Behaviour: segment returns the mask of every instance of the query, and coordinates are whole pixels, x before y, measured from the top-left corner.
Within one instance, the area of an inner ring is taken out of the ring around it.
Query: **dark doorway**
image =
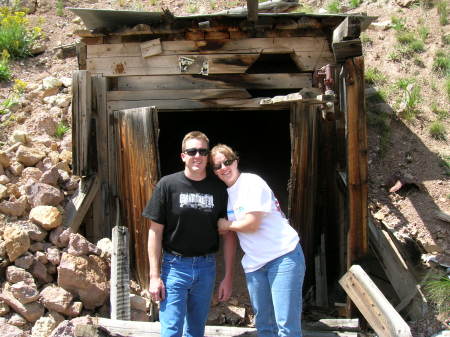
[[[261,176],[271,187],[279,201],[283,211],[287,214],[288,193],[287,186],[290,175],[290,160],[291,153],[289,123],[290,117],[289,111],[197,111],[175,112],[164,111],[158,113],[160,132],[159,143],[161,174],[166,175],[183,169],[183,164],[180,158],[181,142],[185,134],[196,129],[203,132],[210,138],[211,147],[218,143],[224,143],[230,146],[238,152],[240,157],[240,171],[256,173]]]

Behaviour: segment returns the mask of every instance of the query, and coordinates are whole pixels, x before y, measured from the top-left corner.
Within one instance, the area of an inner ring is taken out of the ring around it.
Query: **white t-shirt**
[[[293,250],[299,241],[299,237],[296,231],[290,226],[288,221],[279,206],[279,204],[272,191],[265,181],[257,175],[249,173],[241,173],[234,185],[227,189],[229,197],[228,201],[227,212],[228,220],[232,221],[237,220],[242,220],[247,212],[262,212],[266,213],[262,220],[259,229],[253,233],[245,233],[237,232],[241,247],[245,254],[241,262],[246,273],[254,271],[262,267],[268,262],[273,260]]]

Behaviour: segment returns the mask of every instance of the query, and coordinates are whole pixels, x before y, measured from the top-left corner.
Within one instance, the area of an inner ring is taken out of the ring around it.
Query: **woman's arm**
[[[221,234],[227,231],[232,231],[246,233],[252,233],[258,230],[262,220],[266,212],[250,212],[245,214],[244,218],[241,220],[229,221],[221,217],[218,222],[219,231]]]

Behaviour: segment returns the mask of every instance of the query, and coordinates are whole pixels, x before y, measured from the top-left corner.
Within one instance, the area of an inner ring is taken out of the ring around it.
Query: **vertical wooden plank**
[[[347,150],[348,214],[347,251],[347,268],[350,268],[353,263],[360,258],[367,254],[368,247],[368,237],[367,224],[368,218],[367,209],[368,205],[367,148],[367,135],[366,114],[364,108],[364,64],[362,56],[345,61],[346,84],[345,87],[346,92]],[[354,309],[348,301],[348,315],[354,314]]]
[[[157,143],[158,133],[158,121],[155,106],[117,111],[114,112],[114,122],[117,138],[116,142],[118,170],[118,194],[120,199],[122,214],[122,223],[129,228],[130,239],[134,244],[134,268],[137,279],[142,288],[146,289],[148,285],[149,269],[147,251],[148,228],[151,222],[141,215],[144,208],[151,195],[160,175]]]
[[[347,266],[350,268],[354,261],[366,255],[368,249],[367,214],[368,182],[367,172],[368,168],[367,159],[367,133],[366,114],[364,108],[364,63],[362,57],[357,57],[346,61],[345,65],[347,76],[346,84],[347,98],[347,157],[349,212],[349,225]]]
[[[93,205],[93,226],[87,231],[87,235],[90,240],[95,241],[104,237],[111,237],[112,224],[113,218],[111,212],[113,208],[111,204],[112,202],[109,183],[108,154],[108,141],[109,137],[106,102],[107,79],[100,74],[92,78],[93,96],[93,104],[95,112],[96,130],[96,143],[98,167],[97,175],[100,181],[100,188]]]
[[[129,267],[130,263],[129,256],[129,236],[127,228],[123,226],[119,226],[119,221],[117,221],[117,225],[112,229],[112,238],[113,250],[111,258],[111,293],[110,297],[111,307],[111,319],[118,320],[130,320],[130,298],[129,275]],[[119,219],[119,212],[117,209],[117,216]]]
[[[291,109],[291,147],[292,151],[291,158],[291,165],[290,190],[288,210],[288,214],[291,225],[297,230],[300,236],[302,245],[305,255],[306,263],[308,267],[305,277],[305,288],[314,284],[314,259],[315,237],[316,233],[315,228],[315,211],[317,179],[317,126],[317,105],[297,102],[292,104]]]
[[[92,105],[91,77],[88,71],[81,70],[73,72],[72,111],[72,135],[73,165],[73,173],[80,176],[86,176],[92,173],[92,166],[89,165],[88,158],[88,152],[91,127]]]

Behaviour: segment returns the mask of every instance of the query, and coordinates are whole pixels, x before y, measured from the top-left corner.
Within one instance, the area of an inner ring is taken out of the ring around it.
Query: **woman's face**
[[[233,185],[239,177],[238,162],[237,160],[230,160],[221,153],[218,152],[212,156],[213,165],[212,165],[214,173],[229,187]]]

